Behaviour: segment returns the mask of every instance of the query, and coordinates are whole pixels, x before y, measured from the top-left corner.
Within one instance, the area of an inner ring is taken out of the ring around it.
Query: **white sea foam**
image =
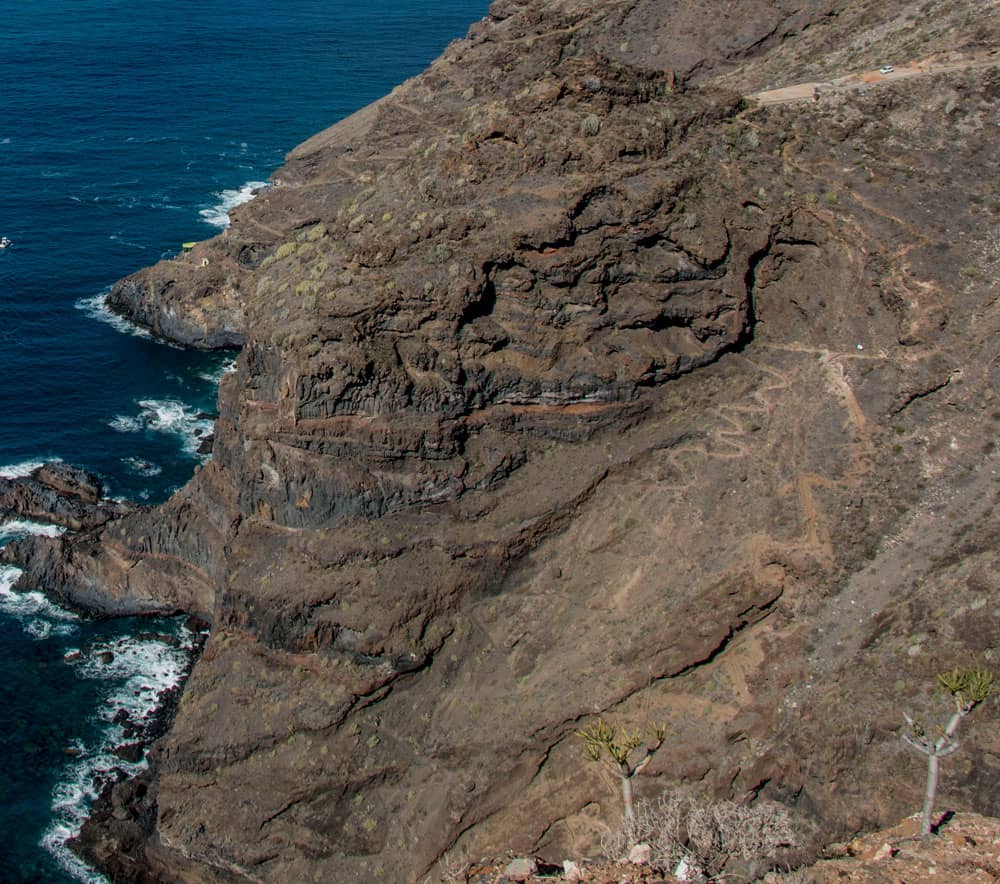
[[[31,535],[54,537],[59,536],[65,532],[65,527],[25,520],[14,520],[0,523],[0,541],[4,541]]]
[[[109,426],[113,429],[119,432],[138,432],[144,429],[144,424],[140,418],[124,416],[120,415],[109,421]]]
[[[27,461],[19,463],[0,467],[0,478],[4,478],[8,479],[28,477],[36,470],[43,466],[45,462],[35,461]]]
[[[227,359],[218,367],[214,371],[198,373],[198,377],[213,384],[218,384],[226,374],[234,373],[236,370],[236,359]]]
[[[105,879],[77,859],[65,846],[68,840],[78,834],[98,791],[95,787],[117,768],[132,777],[146,767],[146,761],[128,762],[114,754],[114,748],[123,741],[123,727],[112,720],[120,709],[126,709],[133,724],[147,722],[158,706],[159,695],[162,691],[179,685],[185,674],[193,636],[185,630],[179,647],[160,640],[127,636],[90,646],[80,657],[67,661],[81,678],[93,679],[106,684],[105,701],[95,714],[106,723],[94,746],[88,746],[80,742],[73,746],[76,756],[66,767],[61,781],[52,792],[52,822],[39,843],[53,855],[67,873],[83,882],[104,884]],[[114,656],[110,662],[103,662],[101,655],[109,652]]]
[[[109,422],[109,426],[119,432],[129,433],[147,430],[177,435],[182,439],[185,451],[194,456],[198,456],[198,449],[203,438],[212,432],[213,423],[211,419],[200,417],[199,413],[184,403],[174,400],[141,400],[137,403],[141,411],[137,416],[119,415]]]
[[[78,632],[78,628],[70,623],[59,623],[39,618],[35,618],[24,623],[24,631],[32,637],[38,640],[43,640],[53,636],[67,637]]]
[[[87,865],[68,849],[66,842],[71,838],[78,834],[83,822],[83,818],[75,826],[57,822],[49,826],[39,844],[50,853],[65,874],[69,877],[84,884],[109,884],[108,879]],[[89,805],[89,798],[84,798],[85,806]]]
[[[0,594],[8,593],[15,582],[22,572],[16,567],[8,565],[0,565]]]
[[[108,723],[120,709],[125,709],[134,723],[142,722],[155,711],[157,698],[161,692],[179,684],[185,672],[190,641],[177,647],[156,639],[139,639],[129,635],[110,641],[92,646],[75,666],[78,675],[82,677],[115,682],[115,686],[98,715]],[[111,662],[105,662],[100,655],[112,653]],[[120,738],[120,732],[112,735]]]
[[[267,182],[259,181],[250,181],[238,189],[227,189],[214,194],[219,198],[219,202],[211,207],[201,210],[200,215],[205,222],[218,228],[224,229],[228,227],[230,223],[229,213],[232,209],[249,201],[256,195],[256,191],[269,186]]]
[[[17,621],[26,633],[36,639],[41,640],[53,635],[67,636],[76,632],[79,619],[77,615],[54,604],[39,592],[16,592],[11,589],[23,571],[15,567],[5,565],[0,567],[0,613]]]
[[[108,308],[106,303],[110,290],[105,290],[100,293],[91,297],[79,299],[74,306],[82,311],[91,318],[109,325],[116,330],[122,333],[138,337],[148,338],[152,335],[146,330],[134,325]]]
[[[131,473],[148,478],[154,477],[162,473],[162,467],[155,463],[134,457],[125,457],[120,460]]]
[[[80,740],[72,747],[78,754],[63,772],[64,779],[54,788],[52,795],[52,821],[38,844],[48,851],[69,876],[87,884],[108,884],[105,877],[84,863],[69,850],[67,842],[78,834],[87,817],[91,803],[97,798],[98,792],[94,785],[95,778],[106,775],[117,767],[130,772],[135,766],[127,764],[105,749],[92,752]]]

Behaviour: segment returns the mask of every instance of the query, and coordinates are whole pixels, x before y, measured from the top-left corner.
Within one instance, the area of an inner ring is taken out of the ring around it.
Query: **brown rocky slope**
[[[423,75],[293,151],[271,187],[238,211],[226,234],[123,281],[112,294],[112,306],[160,334],[194,346],[242,346],[236,373],[223,380],[213,459],[169,502],[86,531],[12,546],[31,582],[104,612],[188,610],[214,627],[146,782],[120,785],[111,814],[87,833],[90,854],[125,881],[406,881],[437,874],[443,857],[516,850],[571,856],[594,851],[602,824],[617,816],[615,793],[584,758],[575,732],[599,714],[622,723],[667,722],[669,739],[638,782],[640,796],[683,782],[716,796],[776,799],[791,808],[805,846],[897,820],[919,802],[922,765],[897,738],[902,711],[933,713],[933,673],[961,661],[998,659],[997,381],[1000,370],[996,150],[998,8],[995,2],[715,2],[501,0]],[[969,720],[962,750],[945,763],[944,802],[996,815],[1000,749],[991,706]],[[917,60],[936,53],[976,65],[763,109],[741,98],[756,90]]]

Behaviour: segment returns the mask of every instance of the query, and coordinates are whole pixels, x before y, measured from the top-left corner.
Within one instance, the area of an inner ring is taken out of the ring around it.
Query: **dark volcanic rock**
[[[118,747],[114,750],[116,756],[128,762],[133,763],[140,761],[143,757],[144,751],[142,744],[138,743],[127,743]]]
[[[37,468],[30,476],[9,479],[0,477],[0,517],[17,517],[36,520],[78,531],[92,529],[114,518],[120,517],[134,509],[133,505],[102,499],[102,487],[99,479],[88,472],[59,463],[50,463]]]
[[[168,264],[139,273],[117,283],[109,294],[106,303],[109,308],[162,338],[180,341],[189,346],[204,349],[215,349],[240,346],[244,340],[242,331],[245,321],[237,293],[220,269],[204,266],[194,253],[203,251],[197,247]],[[173,301],[171,290],[177,286],[186,293],[211,302],[211,309],[207,317],[190,305],[176,313],[168,307]],[[156,272],[168,268],[166,277]]]
[[[42,466],[33,473],[33,478],[40,483],[53,489],[64,497],[78,497],[83,503],[96,504],[102,496],[103,490],[99,479],[94,475],[80,469],[60,463],[49,463]]]
[[[141,884],[163,880],[150,871],[145,856],[147,840],[154,831],[156,818],[156,790],[155,777],[150,770],[133,779],[120,782],[109,782],[103,788],[91,811],[91,816],[78,836],[70,842],[71,848],[87,860],[103,869],[113,881]]]
[[[997,657],[996,391],[1000,324],[995,293],[998,164],[990,126],[1000,92],[995,60],[999,18],[971,0],[947,0],[929,17],[910,1],[750,2],[735,22],[726,3],[500,2],[420,78],[295,149],[269,189],[237,211],[226,234],[120,283],[111,302],[156,333],[199,347],[243,344],[236,371],[221,382],[212,460],[164,506],[105,522],[72,539],[37,539],[20,548],[29,576],[70,600],[107,613],[189,610],[214,628],[142,795],[111,792],[86,833],[101,864],[151,880],[414,881],[449,855],[584,855],[597,850],[601,823],[618,817],[617,795],[586,760],[575,732],[598,714],[627,726],[666,721],[670,740],[635,783],[641,799],[681,781],[717,797],[782,800],[794,814],[805,852],[846,832],[895,820],[919,801],[921,766],[897,738],[902,712],[934,713],[934,673],[965,659]],[[973,719],[945,775],[945,800],[995,814],[1000,748],[991,729]],[[750,92],[815,79],[828,82],[814,101],[756,108]],[[834,81],[891,58],[906,77]]]

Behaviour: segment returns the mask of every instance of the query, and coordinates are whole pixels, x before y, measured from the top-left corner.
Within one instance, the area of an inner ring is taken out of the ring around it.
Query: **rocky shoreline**
[[[177,714],[185,684],[200,655],[207,637],[206,624],[193,618],[185,625],[195,638],[189,651],[187,668],[177,684],[157,694],[155,710],[141,721],[132,720],[125,709],[120,709],[112,720],[123,727],[123,742],[114,748],[114,754],[130,764],[145,760],[145,767],[138,775],[131,775],[121,768],[110,770],[95,786],[99,793],[79,834],[68,842],[68,847],[88,864],[101,870],[114,882],[139,882],[145,880],[144,843],[154,834],[157,809],[156,792],[159,758],[157,742],[168,733]]]
[[[811,102],[760,107],[747,97],[780,84],[830,81],[893,60],[990,55],[1000,43],[1000,16],[967,0],[947,0],[926,17],[913,2],[751,0],[735,20],[724,3],[501,0],[421,76],[292,151],[272,186],[235,211],[226,233],[119,283],[109,305],[160,336],[194,347],[241,347],[236,371],[222,379],[211,460],[164,505],[125,512],[103,510],[89,477],[50,473],[0,487],[2,504],[28,514],[50,507],[73,533],[15,542],[2,555],[63,601],[106,615],[190,612],[212,626],[168,733],[153,746],[150,773],[108,790],[86,831],[87,854],[121,881],[437,881],[457,856],[592,855],[620,812],[616,791],[588,764],[575,735],[598,715],[631,727],[664,722],[670,739],[635,782],[641,800],[681,785],[736,802],[779,801],[793,817],[805,860],[836,839],[893,823],[919,803],[921,769],[898,737],[902,710],[936,715],[935,673],[968,658],[998,661],[997,445],[996,183],[1000,178],[989,125],[1000,97],[998,66],[949,64],[933,75],[819,94]],[[1000,749],[989,726],[973,721],[946,775],[947,801],[996,815]]]
[[[167,734],[179,708],[183,687],[207,640],[209,624],[190,615],[184,627],[192,637],[190,646],[184,645],[187,661],[177,683],[157,692],[151,709],[140,717],[133,716],[125,705],[118,708],[110,722],[121,728],[120,742],[111,747],[112,754],[131,767],[146,761],[146,767],[137,776],[120,766],[97,772],[92,785],[99,795],[82,830],[67,846],[88,863],[105,870],[113,880],[136,880],[127,876],[128,857],[119,854],[122,843],[142,844],[132,831],[137,825],[145,838],[155,817],[155,791],[150,795],[147,786],[155,783],[157,758],[155,742]],[[0,521],[23,520],[64,528],[70,537],[96,530],[112,519],[121,518],[140,509],[132,503],[105,499],[99,477],[69,465],[57,462],[41,464],[24,476],[0,477]],[[46,534],[31,534],[0,549],[3,561],[25,563],[36,555],[35,542],[52,537]],[[103,612],[50,592],[61,605],[88,616],[114,616],[115,612]],[[153,632],[139,633],[133,638],[181,649],[181,640],[172,635]],[[85,646],[66,654],[65,661],[73,666],[85,660],[94,650]],[[34,590],[45,585],[22,573],[13,590]],[[95,657],[105,667],[115,662],[114,651],[101,650]],[[111,830],[113,847],[109,853],[101,850],[107,839],[104,832]],[[79,750],[67,749],[67,755],[77,755]]]

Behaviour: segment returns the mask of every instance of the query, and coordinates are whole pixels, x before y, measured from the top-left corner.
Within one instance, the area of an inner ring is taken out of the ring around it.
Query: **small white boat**
[[[4,236],[0,238],[0,248],[6,248],[14,244],[8,237]]]

